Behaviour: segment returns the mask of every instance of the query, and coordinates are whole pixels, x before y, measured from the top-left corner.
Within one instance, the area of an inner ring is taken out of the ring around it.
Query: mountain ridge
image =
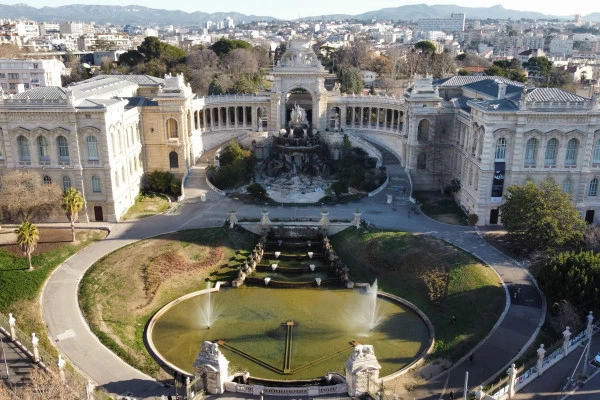
[[[97,23],[111,23],[121,25],[129,24],[134,25],[173,25],[200,26],[209,21],[217,21],[229,17],[233,19],[235,23],[258,21],[275,21],[280,19],[269,16],[248,15],[236,12],[225,12],[207,13],[199,11],[193,12],[187,12],[179,10],[168,10],[151,8],[139,5],[118,6],[114,5],[95,5],[75,4],[52,7],[45,6],[38,8],[22,3],[13,5],[0,4],[0,14],[3,18],[12,19],[28,19],[42,22],[93,21]],[[382,19],[387,20],[416,20],[420,18],[442,18],[449,17],[451,13],[465,13],[467,18],[484,19],[489,18],[518,20],[522,18],[531,19],[572,19],[572,16],[558,16],[529,11],[509,10],[500,5],[489,7],[465,7],[454,5],[439,5],[414,4],[395,7],[389,7],[354,15],[348,14],[330,14],[298,18],[292,21],[329,20],[353,19],[360,20]],[[592,13],[584,17],[584,20],[600,21],[600,13]],[[81,15],[90,15],[89,19],[83,20]]]

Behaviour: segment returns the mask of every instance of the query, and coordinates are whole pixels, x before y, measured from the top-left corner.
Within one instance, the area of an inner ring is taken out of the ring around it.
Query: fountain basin
[[[294,380],[321,377],[329,371],[340,370],[352,351],[351,341],[374,345],[375,352],[382,367],[380,376],[392,374],[423,356],[431,347],[432,339],[427,323],[415,312],[398,302],[378,297],[378,305],[382,316],[380,324],[371,330],[359,321],[356,314],[368,295],[362,290],[311,288],[283,289],[243,287],[236,289],[224,289],[210,294],[215,298],[215,308],[221,315],[208,330],[203,326],[198,317],[198,310],[204,301],[202,292],[174,301],[158,312],[149,324],[146,335],[151,351],[166,364],[178,370],[193,373],[192,365],[203,341],[225,340],[225,345],[220,348],[233,366],[248,370],[253,377],[278,380]],[[286,331],[282,326],[288,319],[294,322],[291,370],[284,373],[282,369]],[[260,359],[262,363],[274,367],[269,368],[254,362],[252,358]]]

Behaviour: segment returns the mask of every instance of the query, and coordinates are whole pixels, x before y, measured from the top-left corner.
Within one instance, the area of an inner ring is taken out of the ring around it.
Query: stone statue
[[[296,104],[295,104],[294,108],[291,112],[291,123],[294,125],[301,125],[307,123],[307,118],[306,111],[300,106]]]
[[[337,82],[334,84],[334,88],[332,88],[336,91],[340,91],[341,89],[341,84],[338,82]]]

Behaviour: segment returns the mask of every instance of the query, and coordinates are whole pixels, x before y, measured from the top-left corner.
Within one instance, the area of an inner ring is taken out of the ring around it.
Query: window
[[[27,73],[23,73],[22,76],[23,79],[29,79],[29,74]]]
[[[50,160],[48,145],[48,143],[46,137],[40,136],[37,138],[39,157],[39,161],[42,162],[49,162]]]
[[[52,181],[51,177],[47,176],[44,176],[43,179],[43,183],[47,185],[51,184],[52,182]]]
[[[4,73],[0,73],[0,78],[6,78],[6,74]]]
[[[64,176],[62,179],[63,192],[64,191],[65,191],[71,187],[71,180],[68,176]]]
[[[596,139],[593,150],[593,157],[592,162],[595,163],[600,163],[600,139]]]
[[[9,79],[13,79],[18,80],[19,78],[19,74],[17,73],[8,73],[8,77]]]
[[[417,139],[419,141],[425,141],[428,139],[429,129],[429,121],[425,119],[424,119],[419,122],[418,126]]]
[[[568,194],[571,194],[571,183],[570,179],[564,179],[562,187],[564,192]]]
[[[550,166],[556,165],[556,157],[558,145],[558,140],[554,138],[551,138],[547,143],[546,151],[545,156],[545,165]]]
[[[88,161],[95,161],[99,160],[98,150],[97,139],[93,136],[88,136],[86,140]]]
[[[419,154],[417,160],[417,169],[426,169],[426,153],[422,152],[420,153]]]
[[[588,192],[588,196],[597,196],[598,186],[598,179],[594,178],[590,183]]]
[[[496,143],[495,154],[495,160],[498,161],[503,161],[505,160],[506,148],[506,139],[504,138],[499,138]]]
[[[39,68],[39,64],[35,63],[34,62],[33,67],[34,69],[38,69]]]
[[[169,139],[174,138],[178,138],[178,125],[176,120],[172,118],[171,118],[167,120],[167,136]]]
[[[565,158],[565,165],[573,166],[576,165],[576,161],[578,152],[579,143],[577,139],[573,138],[574,139],[570,139],[567,145],[566,153]]]
[[[57,139],[58,152],[59,158],[59,162],[66,163],[70,162],[69,150],[68,145],[67,139],[63,136],[59,136]]]
[[[178,159],[178,153],[173,151],[174,152],[170,152],[169,156],[169,160],[170,168],[173,169],[177,169],[179,168]]]
[[[30,151],[28,141],[24,136],[19,136],[17,139],[18,148],[19,152],[19,161],[24,162],[30,162],[31,160]]]
[[[537,139],[533,138],[530,138],[526,143],[524,164],[527,165],[535,165],[536,163],[537,153],[538,143]]]
[[[95,175],[91,177],[92,187],[92,192],[97,193],[101,192],[100,181],[99,177]]]

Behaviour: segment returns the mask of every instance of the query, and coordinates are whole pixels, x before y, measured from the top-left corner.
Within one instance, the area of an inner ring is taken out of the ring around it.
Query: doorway
[[[492,209],[490,212],[490,219],[489,223],[492,225],[498,224],[499,214],[499,209]]]
[[[94,209],[95,221],[100,222],[98,221],[103,221],[103,210],[102,206],[94,206]]]
[[[593,210],[587,210],[585,216],[585,220],[587,224],[592,224],[594,221],[595,211]]]

